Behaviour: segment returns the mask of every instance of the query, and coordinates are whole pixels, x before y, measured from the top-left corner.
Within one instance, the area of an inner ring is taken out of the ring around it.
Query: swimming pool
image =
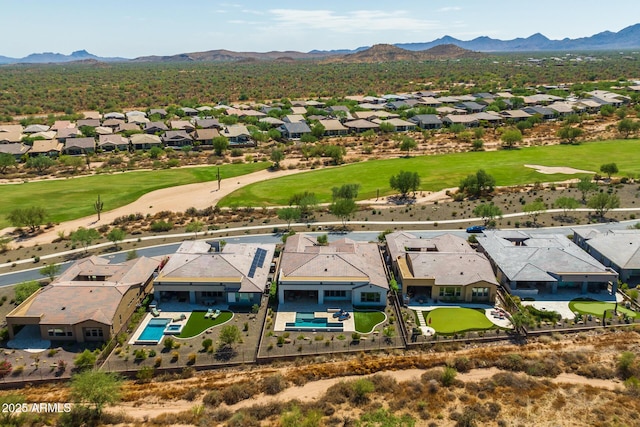
[[[295,322],[287,322],[285,326],[285,330],[290,331],[315,330],[321,330],[329,332],[336,332],[343,331],[343,327],[342,323],[334,322],[330,322],[328,318],[324,317],[315,317],[315,313],[300,312],[296,312]]]
[[[168,318],[152,318],[148,323],[136,341],[137,344],[158,344],[162,340],[166,326],[172,321]]]
[[[164,334],[169,335],[176,335],[180,334],[184,326],[184,323],[178,323],[176,324],[171,324],[167,325],[165,331],[164,329]]]

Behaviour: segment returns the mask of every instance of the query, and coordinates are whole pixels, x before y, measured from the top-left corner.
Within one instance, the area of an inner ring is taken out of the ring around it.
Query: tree
[[[36,173],[40,175],[45,173],[44,172],[55,164],[54,160],[47,156],[43,155],[38,156],[29,158],[26,163],[26,167],[36,170]]]
[[[474,208],[473,213],[474,215],[479,216],[483,219],[485,226],[489,224],[494,218],[502,216],[502,212],[500,208],[492,203],[487,204],[483,203]]]
[[[379,124],[379,128],[380,132],[385,133],[391,133],[395,131],[395,128],[393,124],[387,121],[383,121]]]
[[[122,379],[117,374],[95,370],[87,370],[74,375],[71,380],[71,396],[74,401],[80,405],[85,404],[92,405],[97,419],[101,416],[103,408],[107,405],[113,404],[119,401],[121,396]]]
[[[400,149],[407,152],[407,156],[408,158],[410,154],[409,154],[411,150],[417,148],[417,143],[414,139],[407,136],[404,136],[400,144]]]
[[[326,156],[331,157],[335,165],[338,165],[342,163],[344,155],[346,154],[345,148],[337,145],[327,145],[324,150]]]
[[[55,264],[49,264],[44,266],[39,270],[40,274],[47,277],[52,281],[53,281],[56,275],[60,272],[61,268],[62,267],[58,264],[53,263]]]
[[[34,280],[34,281],[23,282],[15,286],[14,290],[15,296],[14,301],[18,305],[25,301],[27,298],[40,289],[40,283]]]
[[[292,227],[290,226],[291,222],[299,220],[301,217],[301,212],[300,208],[290,206],[282,208],[277,211],[278,218],[282,220],[287,222],[287,228],[288,230]]]
[[[469,175],[460,182],[459,191],[469,196],[478,197],[483,196],[481,195],[490,193],[494,190],[495,184],[495,178],[482,169],[479,169],[475,174]]]
[[[346,223],[352,214],[357,211],[358,207],[354,200],[350,198],[339,198],[333,202],[330,206],[330,212],[341,219],[343,228],[346,228]]]
[[[586,201],[586,195],[591,192],[595,191],[598,187],[596,183],[591,181],[593,180],[589,177],[584,177],[579,180],[576,186],[579,191],[581,192],[582,196],[582,202],[585,203]]]
[[[106,236],[106,238],[114,244],[115,251],[116,250],[118,249],[118,242],[119,242],[125,239],[126,233],[123,229],[117,228],[113,228]]]
[[[12,210],[9,214],[7,220],[15,227],[21,227],[25,226],[29,227],[30,231],[34,232],[44,223],[47,216],[47,212],[44,208],[37,206],[31,206],[27,208],[20,208]]]
[[[16,165],[16,161],[14,156],[10,154],[6,153],[0,153],[0,173],[3,174],[11,167],[13,167]]]
[[[632,134],[637,132],[640,128],[640,122],[627,118],[625,118],[618,122],[617,129],[621,134],[623,134],[625,139],[629,137]]]
[[[100,195],[98,195],[98,197],[95,203],[94,204],[94,210],[97,212],[98,216],[98,221],[100,221],[101,217],[101,212],[102,212],[104,207],[104,203],[101,200]]]
[[[320,139],[322,138],[324,134],[326,129],[325,126],[318,122],[311,129],[311,133],[316,139]]]
[[[224,151],[226,151],[229,145],[229,142],[227,138],[223,136],[220,136],[213,138],[212,142],[215,153],[218,157],[222,155]]]
[[[587,203],[587,207],[594,209],[595,213],[598,217],[603,218],[609,210],[617,208],[620,206],[620,201],[618,196],[613,194],[603,193],[598,193],[590,198]]]
[[[126,255],[126,260],[129,261],[138,257],[137,251],[134,249],[132,249],[128,251]]]
[[[236,325],[228,325],[224,326],[220,332],[219,339],[222,346],[231,346],[240,339],[240,331]]]
[[[557,136],[563,140],[571,144],[575,143],[579,137],[583,135],[584,131],[580,128],[568,126],[564,126],[557,131]]]
[[[97,358],[96,354],[88,349],[85,349],[84,351],[76,356],[74,360],[74,366],[79,370],[84,370],[93,368],[96,362]]]
[[[86,251],[84,252],[88,252],[88,248],[94,240],[99,239],[100,235],[97,230],[90,228],[89,229],[81,227],[75,231],[71,233],[70,237],[73,243],[80,243]]]
[[[344,184],[340,187],[332,187],[332,195],[334,201],[340,198],[353,199],[357,198],[359,187],[360,189],[360,184],[350,183],[352,184]]]
[[[420,178],[418,172],[403,171],[401,170],[397,175],[391,176],[389,182],[392,189],[398,190],[401,194],[401,198],[406,198],[409,191],[416,192],[420,185]]]
[[[189,232],[193,232],[195,237],[196,238],[197,238],[197,234],[202,230],[204,225],[202,221],[195,220],[186,225],[186,231]]]
[[[537,217],[547,209],[543,201],[539,200],[534,201],[534,202],[527,204],[523,207],[523,211],[529,215],[532,219],[534,224],[538,223],[537,222]]]
[[[612,175],[618,172],[618,168],[616,164],[617,163],[608,163],[600,166],[600,171],[606,174],[607,174],[608,179],[610,179]]]
[[[275,148],[271,151],[270,158],[274,163],[273,168],[275,169],[279,169],[280,167],[280,163],[285,157],[284,152],[279,149]]]
[[[302,193],[297,193],[292,195],[289,201],[289,206],[297,206],[300,210],[301,218],[307,219],[316,209],[318,204],[318,200],[315,193],[310,192],[306,191]]]
[[[154,146],[149,149],[148,154],[151,159],[157,159],[165,153],[163,149],[162,151],[162,148],[157,146]]]
[[[63,155],[64,156],[60,156],[59,161],[61,164],[72,169],[74,173],[85,164],[82,158],[77,156]]]
[[[505,148],[512,148],[518,143],[522,141],[523,137],[521,131],[517,129],[508,129],[501,135],[501,139]]]
[[[609,104],[604,104],[600,109],[600,114],[605,117],[609,117],[613,115],[615,111],[615,107],[613,105]]]
[[[575,210],[579,205],[579,201],[571,197],[564,196],[557,199],[554,205],[556,208],[563,209],[563,217],[567,219],[569,210]]]

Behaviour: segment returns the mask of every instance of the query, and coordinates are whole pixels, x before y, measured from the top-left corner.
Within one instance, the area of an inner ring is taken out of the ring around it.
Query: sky
[[[169,55],[218,49],[261,52],[293,50],[307,52],[311,50],[351,49],[381,43],[427,42],[448,35],[463,40],[484,36],[506,40],[541,33],[551,39],[587,37],[603,31],[617,31],[640,22],[640,0],[539,0],[533,1],[511,0],[397,0],[393,1],[365,0],[239,0],[235,1],[195,0],[182,1],[168,0],[0,0],[0,55],[18,58],[34,53],[55,52],[66,54],[84,49],[98,56],[131,58],[149,55]]]

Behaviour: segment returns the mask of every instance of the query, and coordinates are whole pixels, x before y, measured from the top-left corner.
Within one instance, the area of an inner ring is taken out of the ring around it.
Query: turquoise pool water
[[[164,335],[164,331],[166,327],[171,321],[171,319],[165,318],[154,318],[149,321],[140,335],[137,340],[138,342],[153,343],[159,343]]]
[[[342,323],[336,322],[331,322],[326,318],[317,318],[314,313],[296,312],[295,322],[286,322],[286,328],[292,330],[298,329],[299,330],[311,329],[332,331],[337,330],[342,331],[343,327]]]

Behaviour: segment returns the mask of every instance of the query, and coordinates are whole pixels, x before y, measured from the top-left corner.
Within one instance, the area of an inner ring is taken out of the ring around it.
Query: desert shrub
[[[442,373],[440,380],[443,386],[447,387],[453,385],[454,382],[457,374],[456,368],[448,367],[449,366],[445,367]]]
[[[398,383],[395,378],[390,375],[378,374],[371,376],[370,380],[374,385],[376,390],[380,390],[386,393],[391,393],[395,392],[398,388]]]
[[[275,395],[287,388],[287,384],[284,378],[281,374],[275,374],[264,378],[262,382],[261,388],[265,394],[271,395]]]
[[[183,396],[183,400],[191,401],[195,400],[198,396],[200,392],[200,390],[196,388],[191,388],[187,390]]]
[[[150,230],[153,232],[164,232],[172,230],[174,225],[170,222],[162,221],[153,221],[150,226]]]
[[[277,401],[272,401],[266,404],[258,405],[253,405],[245,409],[247,413],[257,419],[265,420],[271,417],[277,416],[284,412],[285,408],[287,404],[283,402]]]
[[[203,398],[203,402],[205,405],[214,406],[218,406],[219,404],[223,402],[223,400],[221,392],[217,390],[213,390],[205,395]]]
[[[576,371],[577,374],[588,378],[610,379],[614,378],[616,374],[615,370],[601,363],[588,363],[590,364],[580,365]]]
[[[525,368],[524,360],[520,354],[512,353],[502,357],[496,361],[496,366],[502,369],[513,371],[523,371]]]
[[[247,399],[253,396],[257,391],[251,383],[245,383],[241,384],[233,384],[222,391],[222,399],[227,405],[231,405]]]
[[[241,411],[235,413],[229,420],[226,425],[230,427],[260,427],[260,422],[256,419],[247,414],[246,411]]]
[[[375,386],[372,381],[366,378],[362,378],[354,381],[350,384],[353,391],[352,396],[352,401],[357,404],[361,404],[368,401],[368,395],[375,390]]]
[[[188,356],[187,364],[190,365],[192,365],[196,363],[196,357],[197,359],[196,353],[190,353]]]
[[[353,390],[348,382],[341,381],[333,385],[328,388],[322,400],[329,403],[338,404],[342,404],[350,400],[353,394]]]
[[[220,423],[229,419],[233,414],[233,412],[226,408],[219,408],[213,411],[207,412],[207,420],[214,422]]]
[[[467,372],[474,367],[472,362],[469,358],[465,357],[459,357],[454,360],[452,367],[457,371],[463,373]]]
[[[154,375],[155,371],[154,367],[146,366],[144,366],[138,370],[136,374],[136,378],[142,383],[146,383],[151,381]]]
[[[7,359],[0,361],[0,378],[4,377],[10,373],[12,369],[12,365]]]

